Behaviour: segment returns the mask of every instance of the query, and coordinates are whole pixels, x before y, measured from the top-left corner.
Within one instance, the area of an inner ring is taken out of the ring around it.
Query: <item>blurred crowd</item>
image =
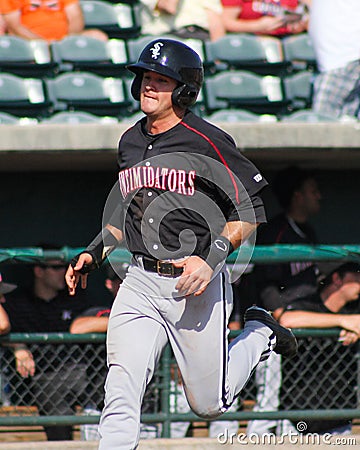
[[[360,25],[360,3],[356,0],[349,0],[345,2],[341,0],[200,0],[196,2],[189,0],[138,0],[135,4],[141,28],[140,32],[141,36],[169,35],[182,39],[195,39],[216,41],[230,33],[241,33],[274,36],[280,39],[293,35],[308,33],[315,52],[318,70],[313,84],[313,112],[336,118],[359,116],[360,78]],[[57,0],[53,2],[22,0],[0,0],[0,34],[6,34],[30,40],[35,39],[43,39],[50,43],[71,35],[89,36],[104,41],[110,39],[103,29],[86,26],[81,0]]]

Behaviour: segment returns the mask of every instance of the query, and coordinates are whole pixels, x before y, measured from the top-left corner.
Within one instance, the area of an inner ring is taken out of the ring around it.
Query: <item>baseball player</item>
[[[137,448],[139,437],[140,409],[146,387],[152,377],[164,347],[169,341],[181,373],[188,402],[194,412],[202,418],[213,419],[225,412],[242,389],[256,365],[273,351],[290,357],[296,353],[297,343],[291,331],[280,326],[267,311],[254,306],[246,311],[244,331],[227,346],[227,323],[232,307],[232,291],[224,265],[227,256],[255,231],[258,224],[266,220],[260,193],[267,183],[253,164],[238,151],[232,138],[225,132],[195,115],[189,108],[195,103],[203,82],[203,65],[197,53],[181,42],[160,38],[148,44],[141,53],[138,62],[127,67],[135,74],[131,90],[145,116],[123,134],[119,143],[119,175],[117,208],[106,222],[102,231],[84,251],[75,257],[69,266],[66,276],[70,294],[74,294],[78,281],[84,288],[89,271],[97,268],[122,240],[133,256],[132,263],[115,299],[110,316],[107,337],[108,373],[105,385],[105,403],[100,422],[100,450],[128,450]]]

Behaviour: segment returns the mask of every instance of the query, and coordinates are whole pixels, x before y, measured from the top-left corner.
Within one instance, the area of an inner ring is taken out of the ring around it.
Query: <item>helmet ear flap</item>
[[[140,100],[140,94],[142,79],[142,74],[136,74],[131,86],[131,93],[134,99],[138,101]]]
[[[193,105],[196,101],[197,96],[198,92],[196,89],[188,85],[184,84],[182,84],[173,90],[172,96],[172,100],[173,104],[182,108],[187,108]]]

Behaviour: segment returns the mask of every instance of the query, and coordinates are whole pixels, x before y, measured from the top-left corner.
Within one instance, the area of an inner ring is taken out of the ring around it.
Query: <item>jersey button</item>
[[[152,218],[151,219],[150,217],[149,222],[151,225],[154,221],[154,219]]]
[[[145,164],[145,166],[150,166],[151,165],[149,161],[148,160]]]
[[[149,144],[147,148],[148,150],[152,150],[153,146],[152,144]]]
[[[157,244],[154,244],[153,247],[154,250],[158,250],[158,248],[159,248]]]
[[[153,194],[153,192],[149,192],[147,193],[148,197],[151,197]]]

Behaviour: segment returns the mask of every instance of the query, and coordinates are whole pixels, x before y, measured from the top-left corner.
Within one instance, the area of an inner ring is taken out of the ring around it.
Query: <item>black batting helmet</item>
[[[198,54],[192,49],[183,43],[172,39],[159,39],[150,42],[143,50],[140,55],[137,63],[129,65],[126,67],[136,75],[131,87],[131,93],[136,100],[140,100],[140,89],[143,71],[152,71],[169,77],[179,82],[178,87],[174,89],[172,96],[173,104],[182,108],[186,108],[194,104],[202,85],[204,76],[203,71],[203,64]]]

